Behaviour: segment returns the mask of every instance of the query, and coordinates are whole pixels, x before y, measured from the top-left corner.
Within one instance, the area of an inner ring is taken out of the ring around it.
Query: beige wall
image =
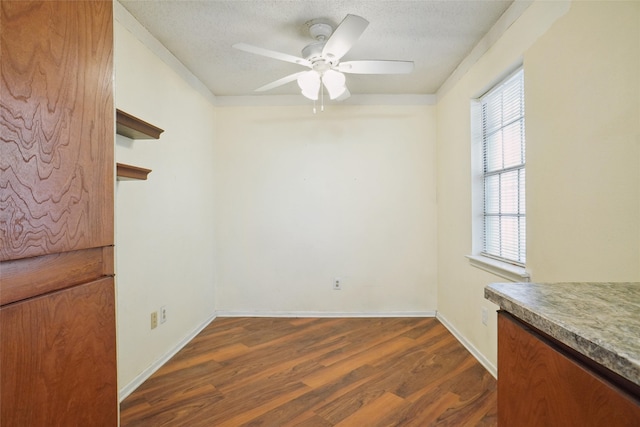
[[[340,106],[332,104],[314,116],[310,105],[294,107],[226,107],[217,110],[215,154],[214,158],[218,276],[216,291],[217,309],[224,313],[341,313],[370,314],[435,312],[436,305],[435,106]],[[331,290],[334,277],[342,278],[343,290]]]
[[[528,267],[537,281],[640,281],[640,197],[640,2],[580,2],[573,5],[571,11],[537,42],[525,55],[527,124],[528,224]]]
[[[310,107],[215,107],[116,22],[116,105],[167,130],[159,141],[133,141],[117,137],[116,160],[154,169],[147,182],[117,182],[116,200],[119,382],[121,388],[131,384],[213,314],[214,308],[224,313],[251,314],[349,313],[354,314],[413,314],[437,311],[441,317],[492,371],[496,366],[496,318],[492,313],[486,327],[481,322],[481,308],[497,309],[482,297],[485,284],[505,280],[471,266],[465,256],[471,253],[471,196],[470,101],[524,61],[527,116],[528,267],[535,280],[640,280],[640,65],[640,2],[554,2],[536,1],[446,94],[440,94],[438,106],[329,106],[324,113],[312,114]],[[170,321],[151,332],[149,314],[167,304]],[[343,291],[331,290],[334,277],[342,278]]]
[[[438,311],[491,366],[496,364],[496,319],[492,314],[487,327],[481,323],[481,308],[497,309],[483,298],[483,286],[503,279],[470,266],[465,256],[471,253],[471,187],[469,102],[490,87],[496,80],[524,61],[525,75],[527,151],[527,267],[534,281],[640,281],[640,152],[640,76],[640,2],[575,2],[568,8],[561,2],[535,2],[504,35],[438,103]]]
[[[132,140],[120,136],[116,137],[116,161],[152,169],[147,181],[116,181],[116,262],[119,388],[125,388],[149,367],[163,357],[190,333],[214,314],[213,194],[211,161],[214,138],[214,110],[211,104],[189,86],[120,24],[115,22],[116,106],[165,130],[159,140]],[[159,310],[161,306],[167,306],[168,320],[156,329],[150,330],[150,312]]]

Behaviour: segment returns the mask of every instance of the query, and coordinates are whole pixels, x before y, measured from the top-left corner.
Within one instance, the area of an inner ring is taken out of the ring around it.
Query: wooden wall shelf
[[[118,109],[116,109],[116,133],[132,139],[158,139],[164,130],[142,120],[132,115]],[[148,175],[151,171],[150,169],[120,163],[116,163],[117,179],[123,179],[146,180]]]
[[[159,139],[160,135],[164,132],[164,130],[148,123],[134,116],[120,110],[116,108],[116,133],[132,139]]]
[[[130,165],[119,163],[117,163],[117,177],[119,178],[141,180],[147,180],[147,176],[152,170]]]

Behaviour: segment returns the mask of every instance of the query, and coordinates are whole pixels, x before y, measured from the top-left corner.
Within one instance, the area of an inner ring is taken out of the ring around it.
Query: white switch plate
[[[167,318],[166,306],[162,306],[160,309],[160,322],[161,324],[166,322]]]

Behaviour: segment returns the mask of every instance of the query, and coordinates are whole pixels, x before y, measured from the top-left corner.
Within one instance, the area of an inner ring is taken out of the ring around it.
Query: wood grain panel
[[[106,275],[113,275],[113,246],[103,248],[95,248],[23,259],[0,262],[0,305],[8,304],[42,294],[62,289],[95,280]]]
[[[1,54],[0,71],[0,260],[16,259],[113,244],[113,156],[114,124],[113,85],[113,26],[111,1],[4,1],[0,2]]]
[[[538,337],[534,331],[525,327],[507,314],[500,313],[498,321],[499,334],[498,341],[498,424],[506,426],[636,426],[640,425],[640,404],[638,400],[619,389]]]
[[[2,403],[0,407],[0,426],[117,426],[117,399],[114,280],[110,277],[93,282],[0,308],[0,323],[2,327],[2,339],[0,343],[0,370],[2,377],[0,392]]]

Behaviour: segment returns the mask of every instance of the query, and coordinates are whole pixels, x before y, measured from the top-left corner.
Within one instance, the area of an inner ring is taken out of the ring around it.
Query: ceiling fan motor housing
[[[314,22],[309,27],[309,33],[317,42],[312,43],[303,48],[302,53],[303,58],[311,62],[315,71],[324,72],[336,64],[328,57],[323,56],[323,49],[329,37],[333,32],[332,26],[323,22]]]
[[[312,63],[312,68],[317,71],[325,71],[335,65],[333,61],[328,58],[323,56],[322,53],[325,44],[324,40],[323,42],[318,42],[312,43],[303,48],[302,52],[303,58],[304,58]]]
[[[333,30],[332,26],[326,23],[322,22],[312,22],[309,28],[309,32],[312,38],[319,41],[324,41],[328,39],[331,34],[332,34]]]

